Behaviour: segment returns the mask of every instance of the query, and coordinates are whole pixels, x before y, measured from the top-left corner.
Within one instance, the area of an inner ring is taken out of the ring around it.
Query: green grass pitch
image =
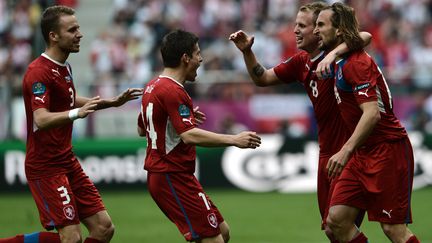
[[[315,194],[250,193],[238,190],[208,190],[207,192],[221,211],[231,228],[231,243],[284,243],[288,242],[315,243],[328,242],[320,228],[320,221]],[[172,223],[168,221],[152,200],[147,191],[143,189],[142,191],[135,191],[113,192],[101,190],[102,196],[109,212],[116,226],[116,232],[112,242],[126,243],[157,242],[168,243],[185,242],[183,238]],[[12,236],[23,232],[27,233],[41,230],[37,211],[30,193],[16,194],[9,194],[1,193],[0,198],[0,237]],[[412,197],[414,224],[409,226],[419,237],[423,243],[432,243],[432,187],[414,191]],[[369,238],[371,243],[378,243],[389,242],[382,233],[378,223],[368,222],[366,218],[361,228]],[[88,232],[83,228],[84,236]]]

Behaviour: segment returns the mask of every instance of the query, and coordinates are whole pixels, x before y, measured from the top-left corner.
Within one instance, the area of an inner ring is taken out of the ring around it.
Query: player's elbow
[[[374,124],[378,123],[380,121],[381,117],[380,113],[378,109],[377,109],[375,110],[374,110],[369,114],[370,120],[371,123]]]
[[[263,76],[262,76],[258,78],[254,78],[253,80],[256,86],[261,87],[265,87],[270,85],[268,79],[267,81],[264,74]]]
[[[192,136],[181,136],[181,138],[183,142],[184,143],[188,145],[196,145],[196,143],[195,138],[194,140]]]
[[[49,123],[45,122],[43,119],[39,119],[35,117],[34,122],[34,124],[38,130],[43,130],[49,128]]]
[[[137,128],[137,132],[140,137],[144,137],[146,134],[144,130],[143,128],[142,130],[142,128],[138,126]]]
[[[190,130],[185,132],[181,134],[180,133],[180,137],[183,142],[184,143],[188,145],[197,145],[197,140],[193,133],[193,129]]]

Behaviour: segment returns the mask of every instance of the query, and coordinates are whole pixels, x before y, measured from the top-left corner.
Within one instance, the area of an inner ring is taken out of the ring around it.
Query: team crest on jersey
[[[190,117],[191,113],[190,114],[190,110],[186,105],[182,104],[181,104],[178,109],[180,116],[184,118],[189,117]]]
[[[65,79],[67,83],[71,82],[72,78],[71,76],[66,76]]]
[[[209,213],[211,214],[207,214],[209,215],[207,216],[209,224],[213,227],[216,228],[218,227],[218,223],[216,215],[213,213]]]
[[[32,91],[34,95],[41,95],[45,93],[46,91],[46,87],[43,83],[39,82],[34,82],[36,83],[33,83],[32,87]]]
[[[337,77],[339,80],[343,78],[342,68],[339,68],[338,72],[338,76]]]
[[[354,91],[357,91],[365,89],[370,87],[370,83],[363,83],[365,84],[361,84],[355,87]]]
[[[75,218],[75,211],[72,205],[68,205],[63,208],[63,210],[64,214],[67,219],[72,220]]]

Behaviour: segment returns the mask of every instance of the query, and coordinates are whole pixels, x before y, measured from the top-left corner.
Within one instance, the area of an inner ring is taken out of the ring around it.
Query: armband
[[[69,118],[73,121],[79,118],[78,117],[79,108],[75,108],[75,109],[70,110],[68,114]]]

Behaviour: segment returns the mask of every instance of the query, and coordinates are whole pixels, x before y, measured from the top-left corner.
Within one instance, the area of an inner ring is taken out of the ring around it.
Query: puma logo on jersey
[[[58,70],[52,69],[51,70],[55,75],[56,76],[60,76],[60,72]]]
[[[368,89],[366,89],[365,92],[359,91],[358,92],[359,95],[363,95],[367,97],[369,97],[367,93],[368,91]]]
[[[36,95],[35,100],[39,100],[43,103],[45,103],[44,99],[45,97],[46,96],[42,96],[42,98],[37,96]]]
[[[187,122],[191,124],[192,125],[193,125],[192,118],[191,116],[190,118],[186,119],[188,118],[182,118],[182,121],[186,123]]]
[[[388,211],[387,211],[383,209],[382,212],[387,215],[388,215],[389,218],[391,218],[391,214],[392,210]]]

